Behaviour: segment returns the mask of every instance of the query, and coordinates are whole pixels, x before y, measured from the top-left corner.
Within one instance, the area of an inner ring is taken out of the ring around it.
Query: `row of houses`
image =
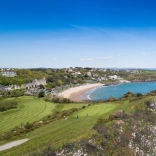
[[[12,71],[3,71],[5,72],[1,72],[1,75],[8,77],[13,77],[17,76],[17,73]]]
[[[8,91],[12,90],[11,86],[6,86],[0,85],[0,90],[3,91]]]
[[[116,75],[110,76],[106,76],[100,77],[99,74],[93,73],[90,71],[95,71],[96,70],[97,72],[97,69],[93,69],[89,71],[84,73],[84,75],[86,75],[93,78],[91,79],[94,80],[98,81],[111,80],[122,80],[122,78],[121,77]],[[77,71],[74,71],[74,70],[70,68],[68,71],[69,72],[74,76],[77,77],[75,76],[81,75],[81,72]],[[101,71],[106,71],[106,69],[98,69]]]
[[[17,72],[16,74],[15,69],[11,68],[1,68],[0,71],[1,71],[0,74],[3,76],[9,77],[13,77],[17,76]]]
[[[120,81],[124,79],[119,76],[115,75],[111,76],[107,76],[109,77],[106,76],[102,77],[97,77],[99,76],[92,78],[92,80],[100,82],[101,81],[114,80],[120,80]]]
[[[5,86],[0,85],[0,90],[11,91],[9,90],[16,89],[14,90],[19,89],[31,89],[39,87],[41,85],[45,86],[46,84],[46,79],[44,78],[42,79],[38,79],[40,80],[35,79],[30,83],[20,85],[22,86],[17,85],[13,85]]]

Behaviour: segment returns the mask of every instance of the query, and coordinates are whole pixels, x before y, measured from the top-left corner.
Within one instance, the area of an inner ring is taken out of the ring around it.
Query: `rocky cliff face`
[[[146,102],[147,107],[152,111],[156,111],[156,99],[151,99],[151,100]]]

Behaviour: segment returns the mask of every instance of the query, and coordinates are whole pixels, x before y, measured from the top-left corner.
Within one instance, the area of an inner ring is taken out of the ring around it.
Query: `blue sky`
[[[48,67],[55,68],[80,66],[85,67],[120,67],[125,68],[127,67],[152,68],[156,67],[156,19],[155,21],[156,13],[156,4],[155,0],[98,0],[51,0],[0,0],[0,67],[16,67],[21,68]]]

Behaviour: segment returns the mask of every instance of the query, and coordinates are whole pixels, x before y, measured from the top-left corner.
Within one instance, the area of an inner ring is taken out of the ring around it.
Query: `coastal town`
[[[122,69],[114,68],[110,69],[104,68],[90,68],[74,67],[76,68],[69,67],[71,68],[55,69],[48,68],[46,69],[28,69],[4,68],[0,69],[0,97],[6,96],[11,97],[24,95],[31,96],[37,96],[41,93],[45,96],[51,93],[54,99],[58,97],[56,101],[62,98],[70,99],[72,101],[78,102],[90,100],[89,95],[87,95],[87,92],[92,89],[101,86],[112,86],[126,83],[135,82],[152,82],[156,80],[155,70],[133,69]]]
[[[0,85],[0,90],[3,91],[19,90],[23,90],[25,95],[38,95],[38,93],[42,90],[44,90],[45,94],[51,92],[51,94],[55,95],[62,91],[66,89],[80,86],[86,84],[91,84],[100,83],[104,85],[112,85],[126,83],[130,82],[131,81],[127,80],[121,76],[120,77],[120,73],[137,74],[141,73],[141,71],[136,69],[118,69],[88,68],[82,68],[77,67],[73,68],[55,69],[38,69],[38,73],[40,71],[44,72],[44,73],[48,71],[50,74],[44,76],[46,77],[40,77],[40,79],[35,78],[30,80],[29,79],[29,83],[20,84],[16,83],[14,83],[17,77],[19,77],[18,73],[19,73],[20,69],[12,68],[2,68],[0,69],[0,73],[1,77],[5,77],[8,78],[9,85],[4,85],[3,81]],[[61,71],[60,75],[64,77],[62,77],[56,80],[56,74],[54,73]],[[12,85],[10,79],[14,80]],[[35,72],[32,70],[26,70],[28,71]],[[57,85],[51,85],[52,83]],[[63,80],[64,81],[66,82],[64,84]]]
[[[53,0],[0,0],[0,156],[156,156],[156,50],[156,1],[144,0]]]
[[[96,139],[91,137],[89,140],[80,140],[79,145],[75,142],[69,146],[65,146],[54,152],[58,155],[69,155],[69,150],[74,156],[74,153],[83,154],[89,153],[86,149],[90,149],[87,144],[90,142],[91,146],[100,147],[100,152],[105,152],[103,149],[103,144],[99,144],[99,139],[103,141],[105,144],[109,144],[102,136],[106,133],[113,140],[110,140],[113,147],[116,146],[114,139],[117,133],[123,143],[118,143],[122,149],[127,145],[127,148],[136,154],[141,153],[148,153],[149,151],[142,151],[149,146],[146,143],[156,142],[153,138],[155,135],[155,130],[154,126],[155,120],[156,97],[155,83],[148,83],[156,80],[156,70],[132,69],[113,69],[91,68],[77,68],[53,69],[10,69],[1,69],[0,78],[0,113],[5,115],[1,124],[2,130],[0,128],[0,143],[3,142],[0,146],[0,153],[9,149],[14,152],[14,146],[24,146],[33,141],[29,136],[29,134],[35,133],[35,130],[41,130],[40,134],[43,142],[50,141],[54,139],[62,139],[62,135],[55,136],[55,122],[57,127],[61,127],[62,130],[67,128],[67,133],[74,129],[74,133],[76,133],[73,137],[74,139],[77,135],[77,129],[80,131],[84,130],[84,126],[87,130],[90,125],[94,128]],[[101,89],[100,88],[106,89],[105,95],[108,89],[112,88],[111,92],[107,98],[104,98],[104,95],[96,100],[90,98],[90,91]],[[118,88],[123,85],[124,88],[135,81],[133,87],[140,92],[136,93],[131,92],[128,87],[128,93],[124,92],[122,87],[119,89],[122,94],[119,99],[112,96],[113,89],[117,92]],[[101,126],[105,126],[108,122],[112,127],[107,127],[107,132],[101,130]],[[146,125],[150,133],[147,137],[147,132],[142,128],[142,124]],[[141,91],[146,91],[145,85],[149,87],[149,92],[143,95]],[[129,110],[133,112],[135,108],[140,110],[133,114],[129,114]],[[139,136],[140,141],[135,140],[136,136]],[[93,148],[94,155],[96,155],[97,150]],[[10,141],[11,144],[8,143],[4,144],[3,141]],[[38,142],[35,141],[34,147],[38,146]],[[13,121],[18,117],[17,124]],[[14,139],[21,138],[21,140],[11,141]],[[141,136],[142,132],[146,137],[144,138]],[[50,129],[44,127],[51,125]],[[47,139],[45,132],[49,134]],[[146,112],[148,110],[148,116],[147,118]],[[75,149],[71,151],[70,147]],[[124,141],[129,138],[128,142]],[[54,141],[53,146],[57,143]],[[8,112],[7,116],[4,112]],[[69,126],[65,126],[67,122]],[[45,131],[41,131],[43,127]],[[111,136],[108,132],[112,132]],[[85,133],[85,137],[89,134]],[[22,139],[26,134],[26,138]],[[155,148],[152,145],[152,150]],[[145,82],[144,84],[139,82]],[[138,150],[135,150],[136,146]]]

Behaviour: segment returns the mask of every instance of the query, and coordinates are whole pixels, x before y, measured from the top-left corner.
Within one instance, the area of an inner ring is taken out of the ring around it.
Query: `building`
[[[4,90],[4,86],[0,84],[0,90]]]
[[[100,75],[96,74],[93,74],[93,77],[98,77]]]
[[[11,91],[12,90],[11,86],[7,86],[3,88],[5,89],[3,90],[7,91]]]
[[[17,90],[17,89],[21,89],[21,87],[17,85],[14,85],[14,89]]]
[[[115,75],[113,76],[109,76],[109,79],[114,80],[118,80],[123,79],[119,76]]]
[[[72,75],[78,76],[76,75],[80,75],[82,74],[78,71],[79,72],[73,72]]]
[[[89,76],[92,76],[91,72],[89,72],[85,73]]]
[[[9,71],[5,71],[0,73],[3,74],[1,75],[8,77],[13,77],[17,76],[17,73],[15,72]]]
[[[30,83],[24,84],[21,85],[21,89],[27,89],[36,88],[41,85],[45,86],[46,84],[46,79],[44,78],[39,80],[35,79]]]
[[[106,77],[101,77],[102,82],[103,81],[108,80]]]
[[[67,71],[69,72],[73,72],[73,70],[71,68]]]

